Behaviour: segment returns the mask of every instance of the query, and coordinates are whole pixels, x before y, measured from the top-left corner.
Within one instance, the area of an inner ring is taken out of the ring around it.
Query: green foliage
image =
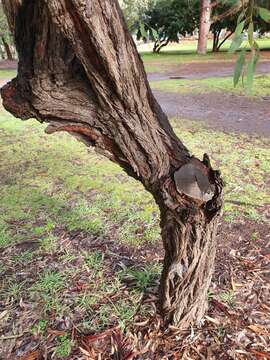
[[[153,283],[153,280],[160,276],[161,270],[161,265],[159,264],[152,264],[147,266],[143,269],[128,269],[125,271],[119,274],[121,278],[130,280],[134,281],[134,286],[140,290],[141,291],[143,291]]]
[[[64,275],[59,272],[53,271],[48,271],[46,270],[39,278],[37,282],[30,288],[33,299],[40,299],[43,304],[43,308],[45,313],[50,313],[54,312],[61,315],[65,308],[61,304],[60,295],[65,286]]]
[[[103,254],[99,251],[96,251],[92,252],[84,252],[83,255],[85,264],[94,272],[98,272],[102,270],[103,264]]]
[[[140,22],[141,18],[145,12],[146,11],[152,7],[155,1],[156,0],[120,0],[119,2],[125,17],[128,27],[131,32],[134,32]]]
[[[225,41],[227,35],[225,35],[225,39],[220,42],[220,36],[222,31],[227,31],[230,35],[234,30],[236,26],[237,20],[239,13],[238,11],[230,13],[230,10],[238,4],[238,0],[229,0],[231,1],[225,0],[227,1],[220,1],[213,7],[211,16],[213,20],[210,29],[214,36],[213,45],[213,51],[219,51],[220,47]],[[224,16],[227,12],[229,15]]]
[[[139,38],[145,38],[148,31],[151,39],[155,41],[153,52],[159,52],[162,47],[167,45],[171,41],[179,42],[181,36],[185,36],[192,33],[198,25],[199,21],[199,0],[157,0],[154,5],[141,16],[141,21],[144,25],[144,27],[140,24],[137,36]]]
[[[66,335],[64,335],[58,337],[58,344],[56,348],[55,349],[55,354],[61,358],[62,359],[63,359],[69,356],[71,352],[72,348],[72,342],[70,338]]]
[[[229,291],[222,293],[219,295],[221,301],[226,303],[231,307],[233,307],[235,304],[235,295],[233,290],[229,290]]]
[[[242,76],[242,72],[245,62],[245,54],[246,50],[244,48],[240,53],[235,66],[234,76],[233,80],[234,86],[235,88],[238,83],[240,78],[241,74]]]
[[[270,22],[270,11],[267,9],[260,7],[258,9],[259,16],[266,22]]]
[[[9,45],[14,45],[13,37],[10,33],[6,17],[3,10],[3,6],[1,2],[0,3],[0,38],[1,46],[3,45],[3,41],[7,43]],[[3,58],[4,56],[3,50],[0,51],[3,53],[1,54]],[[5,57],[8,57],[8,54],[6,54]],[[2,49],[2,47],[0,48]]]
[[[32,331],[32,332],[35,336],[39,335],[40,336],[44,336],[45,334],[48,322],[47,320],[40,320],[33,326]]]
[[[247,5],[247,6],[243,3],[242,11],[238,17],[237,24],[234,32],[234,36],[229,51],[232,53],[244,48],[242,46],[244,35],[244,31],[247,31],[248,42],[251,52],[251,57],[247,61],[247,53],[242,51],[239,56],[235,66],[234,75],[234,86],[236,86],[242,74],[243,84],[248,94],[251,93],[256,67],[259,57],[259,53],[260,49],[258,44],[254,38],[254,30],[259,30],[261,34],[270,30],[270,26],[265,26],[265,21],[267,24],[270,20],[270,11],[266,8],[259,6],[266,2],[263,0],[250,0]]]
[[[246,95],[245,90],[239,83],[235,88],[230,77],[210,77],[212,78],[197,80],[181,80],[176,79],[160,81],[154,81],[150,83],[153,89],[161,90],[180,93],[187,93],[192,92],[193,94],[204,93],[209,93],[214,91],[223,92],[227,92],[235,94]],[[262,97],[266,96],[270,96],[270,75],[258,75],[254,77],[254,82],[252,92],[252,96]]]

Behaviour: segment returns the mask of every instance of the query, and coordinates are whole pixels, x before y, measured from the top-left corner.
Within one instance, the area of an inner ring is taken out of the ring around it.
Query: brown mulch
[[[49,329],[46,343],[40,343],[38,339],[33,336],[12,338],[14,351],[12,357],[0,357],[4,360],[11,359],[33,360],[38,359],[52,359],[53,347],[53,342],[68,331],[73,340],[75,345],[72,353],[67,359],[73,360],[78,359],[108,359],[135,360],[208,359],[219,360],[270,359],[270,320],[269,316],[270,306],[269,268],[270,254],[270,227],[266,224],[240,220],[236,223],[223,222],[218,233],[218,246],[216,268],[211,287],[210,304],[209,310],[201,326],[184,331],[172,327],[166,328],[157,310],[158,306],[158,286],[147,289],[141,301],[141,306],[149,306],[147,316],[139,311],[127,332],[123,333],[119,327],[113,326],[99,333],[84,334],[79,332],[74,323],[70,323],[68,319],[62,320],[66,325]],[[110,239],[95,239],[79,232],[73,232],[62,236],[67,246],[72,245],[75,249],[94,250],[101,250],[105,255],[105,260],[110,272],[115,271],[118,266],[142,266],[162,259],[163,253],[161,244],[153,246],[149,245],[138,248],[122,245],[118,245]],[[20,303],[21,308],[31,305]],[[223,294],[231,294],[227,300]],[[256,240],[250,236],[257,233]]]

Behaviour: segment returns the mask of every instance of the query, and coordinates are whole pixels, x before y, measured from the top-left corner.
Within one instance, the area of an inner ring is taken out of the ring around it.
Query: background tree
[[[120,0],[119,3],[124,14],[126,22],[130,31],[132,33],[137,30],[139,22],[140,22],[142,17],[147,10],[151,9],[151,7],[155,5],[154,4],[156,0]]]
[[[213,272],[216,245],[215,237],[222,205],[222,183],[219,172],[212,170],[208,156],[204,155],[203,162],[192,156],[175,134],[167,118],[156,101],[150,89],[144,68],[134,43],[129,33],[117,0],[94,0],[90,2],[86,0],[32,0],[16,1],[5,0],[4,4],[10,27],[15,31],[15,40],[19,58],[18,76],[2,88],[3,103],[6,109],[21,119],[35,118],[41,122],[48,122],[47,133],[66,131],[118,164],[131,176],[140,181],[153,196],[160,208],[161,230],[165,253],[164,265],[160,286],[160,300],[162,313],[167,321],[184,328],[201,319],[207,308],[207,294]]]
[[[218,52],[223,44],[224,44],[226,40],[230,38],[234,32],[237,23],[237,19],[240,13],[241,9],[232,13],[230,10],[234,3],[230,2],[228,3],[220,3],[215,6],[212,11],[212,16],[213,20],[211,24],[210,29],[213,35],[213,46],[212,48],[213,52]],[[227,32],[224,37],[220,42],[220,36],[223,30]]]
[[[223,25],[222,20],[232,17],[241,10],[242,6],[246,6],[249,0],[201,0],[200,15],[200,22],[198,43],[197,50],[198,54],[205,54],[207,51],[207,42],[210,29],[211,25],[214,30],[214,35],[218,36],[217,35],[219,26]],[[217,22],[221,22],[216,27],[212,26]]]
[[[197,53],[200,54],[205,54],[207,51],[207,44],[208,36],[211,24],[210,20],[211,18],[211,11],[212,9],[211,0],[201,0],[200,3],[200,16],[199,35],[197,49]]]
[[[157,0],[155,4],[150,7],[141,17],[141,21],[145,27],[145,31],[149,32],[154,43],[153,52],[157,53],[170,42],[178,42],[181,38],[193,33],[198,26],[199,14],[199,0]],[[138,38],[142,38],[144,35],[140,25],[138,32]]]
[[[8,26],[6,17],[4,13],[3,8],[2,2],[0,2],[0,35],[1,41],[4,47],[5,53],[2,51],[2,47],[1,49],[2,53],[2,58],[6,58],[9,60],[13,60],[13,53],[12,49],[13,43],[13,39],[10,33]]]

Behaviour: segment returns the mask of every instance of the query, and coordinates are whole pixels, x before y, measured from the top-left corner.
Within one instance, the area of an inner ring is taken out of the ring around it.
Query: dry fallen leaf
[[[21,358],[19,359],[22,360],[36,360],[40,359],[40,351],[37,350],[37,351],[32,352],[28,354]]]
[[[48,333],[52,335],[59,336],[63,336],[65,335],[65,331],[61,330],[63,331],[60,330],[48,329]]]
[[[220,325],[220,321],[217,319],[215,319],[209,316],[205,315],[205,318],[209,321],[217,325]]]
[[[0,313],[0,320],[1,320],[8,314],[8,310],[4,310],[4,311]]]
[[[270,332],[266,331],[262,326],[254,324],[252,324],[248,326],[249,329],[258,334],[263,335],[270,336]]]

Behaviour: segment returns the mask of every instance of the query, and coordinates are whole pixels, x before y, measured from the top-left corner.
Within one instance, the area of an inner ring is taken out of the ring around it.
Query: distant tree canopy
[[[210,28],[211,33],[212,31],[213,37],[213,49],[212,47],[213,52],[217,52],[228,38],[233,34],[237,23],[237,19],[241,11],[240,7],[238,10],[231,12],[230,14],[230,9],[237,5],[238,0],[232,0],[228,1],[221,1],[214,6],[212,12],[212,22]],[[226,33],[221,42],[220,40],[220,36],[224,30]]]
[[[158,52],[171,41],[179,42],[180,38],[193,33],[198,26],[199,14],[199,0],[157,0],[154,5],[147,9],[141,17],[141,20],[146,31],[147,31],[154,42],[153,52]],[[143,38],[145,35],[142,30],[142,26],[140,26],[138,32],[138,38]]]
[[[3,10],[2,2],[0,2],[0,52],[1,56],[4,60],[6,57],[9,61],[13,59],[13,55],[11,45],[13,45],[13,39],[10,33],[6,17]]]
[[[10,33],[6,17],[4,13],[3,8],[2,2],[0,2],[0,52],[2,59],[6,59],[11,60],[13,59],[12,48],[13,43],[13,39]]]
[[[156,1],[154,0],[119,0],[120,5],[124,14],[125,18],[126,21],[130,31],[133,32],[135,31],[138,25],[138,23],[143,16],[143,15],[147,10],[152,8],[154,5]]]
[[[200,0],[120,0],[120,4],[124,13],[129,29],[134,34],[136,34],[138,39],[149,39],[154,42],[153,51],[158,52],[171,41],[179,42],[181,38],[193,33],[199,27],[200,13]],[[211,7],[210,30],[213,35],[213,51],[218,51],[226,40],[232,35],[237,24],[238,17],[242,10],[241,5],[242,3],[238,0],[211,0]],[[254,31],[258,31],[261,34],[270,31],[270,25],[258,16],[254,16]],[[255,5],[270,9],[270,0],[257,0]],[[247,5],[248,1],[242,1]]]

